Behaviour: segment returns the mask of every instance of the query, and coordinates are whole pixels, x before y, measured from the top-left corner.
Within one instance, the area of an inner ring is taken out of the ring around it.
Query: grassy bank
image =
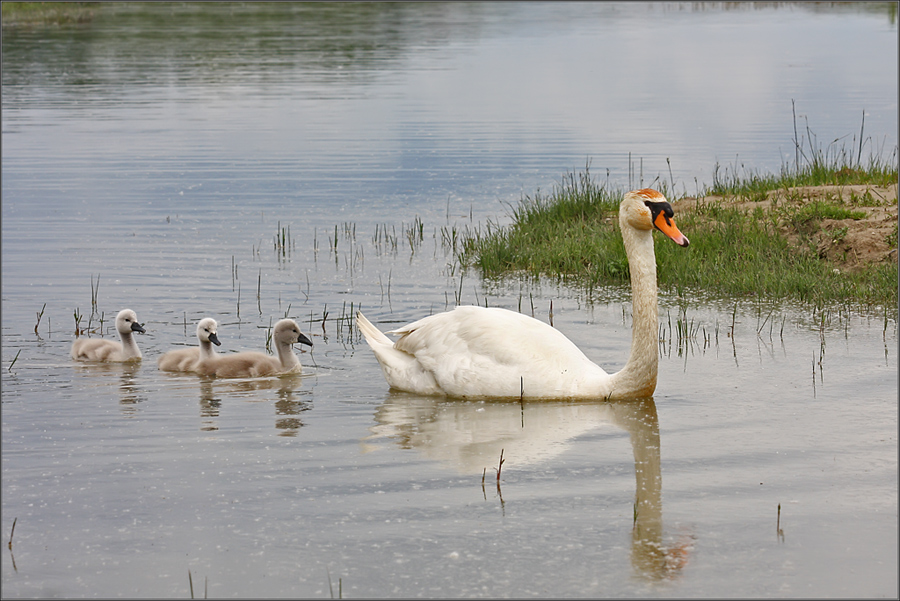
[[[897,165],[874,160],[866,165],[848,162],[809,161],[802,168],[784,168],[779,175],[719,178],[700,198],[677,198],[664,184],[657,187],[672,201],[679,227],[691,239],[691,246],[684,250],[658,235],[656,246],[659,288],[686,294],[787,299],[821,306],[836,303],[896,307],[898,280],[896,257],[897,238],[896,209],[880,244],[892,246],[894,253],[881,260],[864,263],[839,260],[829,247],[838,247],[852,226],[858,229],[879,210],[882,214],[896,207],[896,188],[887,188],[888,194],[872,192],[897,183]],[[490,227],[467,236],[457,257],[463,265],[476,266],[485,277],[500,277],[515,272],[564,278],[588,290],[602,286],[629,285],[629,270],[618,226],[618,206],[624,191],[595,183],[587,170],[566,176],[549,195],[537,194],[523,198],[514,210],[513,223],[507,227]],[[886,217],[878,223],[884,230]]]

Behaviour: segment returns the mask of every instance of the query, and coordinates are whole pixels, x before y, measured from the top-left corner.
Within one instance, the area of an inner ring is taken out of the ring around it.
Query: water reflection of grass
[[[100,2],[3,2],[1,6],[3,27],[27,27],[87,22],[92,19],[95,11],[99,6]]]
[[[783,167],[780,176],[751,174],[741,179],[732,171],[727,178],[717,174],[715,184],[698,199],[674,203],[678,224],[691,240],[690,252],[677,252],[673,245],[657,244],[658,275],[660,288],[680,291],[688,289],[726,296],[784,298],[819,305],[834,303],[858,303],[866,305],[897,305],[897,265],[891,260],[843,270],[822,254],[820,239],[826,220],[859,220],[867,217],[864,208],[896,204],[896,198],[884,200],[871,193],[811,192],[809,186],[888,186],[896,183],[898,174],[896,149],[888,161],[873,159],[861,162],[862,144],[853,153],[847,150],[798,153],[799,164]],[[627,285],[630,273],[617,223],[618,204],[624,191],[594,182],[587,167],[579,174],[568,173],[551,193],[524,197],[513,211],[513,223],[506,228],[489,224],[480,230],[466,233],[457,253],[460,263],[476,266],[487,278],[518,272],[569,278],[588,289],[608,285]],[[659,180],[657,187],[673,201],[679,200],[670,184]],[[885,242],[896,248],[896,233],[885,235]],[[840,227],[830,238],[847,236]]]

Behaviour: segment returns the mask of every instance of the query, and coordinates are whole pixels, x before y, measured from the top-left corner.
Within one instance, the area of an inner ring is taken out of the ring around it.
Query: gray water
[[[820,311],[761,298],[697,300],[664,292],[660,299],[660,374],[655,399],[629,403],[475,403],[392,393],[349,317],[359,305],[383,330],[462,303],[490,304],[530,313],[552,323],[608,371],[622,366],[630,341],[629,291],[604,288],[589,295],[551,280],[486,282],[456,264],[445,234],[509,221],[509,206],[588,164],[595,178],[623,188],[667,182],[690,194],[721,170],[774,172],[794,160],[793,123],[822,146],[856,148],[864,110],[864,154],[889,155],[897,145],[897,25],[890,5],[796,5],[430,3],[311,5],[302,4],[104,5],[88,25],[2,31],[2,530],[13,542],[2,563],[3,597],[189,597],[226,597],[888,597],[898,595],[896,310],[836,308]],[[194,343],[194,325],[205,315],[220,321],[221,352],[265,348],[266,329],[285,314],[296,319],[315,342],[299,378],[217,381],[160,373],[155,362],[162,352]],[[134,308],[148,333],[137,337],[145,359],[139,366],[84,366],[68,357],[78,313],[91,336],[116,337],[110,323],[122,307]],[[692,322],[696,336],[679,339],[675,321]]]

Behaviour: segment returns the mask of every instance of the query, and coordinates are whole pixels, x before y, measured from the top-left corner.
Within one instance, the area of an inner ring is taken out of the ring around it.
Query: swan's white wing
[[[572,342],[556,329],[533,318],[505,309],[468,306],[424,318],[389,333],[402,335],[392,347],[414,358],[423,371],[430,373],[443,392],[455,396],[501,396],[518,397],[524,388],[525,396],[556,397],[570,396],[584,390],[588,384],[608,379],[607,374],[583,354]]]

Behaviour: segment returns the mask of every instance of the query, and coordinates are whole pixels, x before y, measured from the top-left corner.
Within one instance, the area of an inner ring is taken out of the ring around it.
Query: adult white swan
[[[169,351],[160,356],[157,363],[160,370],[178,372],[195,372],[200,361],[217,356],[213,345],[220,346],[221,344],[217,337],[217,322],[212,318],[203,318],[197,325],[196,333],[200,346]]]
[[[115,322],[116,329],[121,339],[121,343],[106,339],[93,338],[81,338],[74,341],[71,350],[72,359],[91,361],[112,362],[138,361],[142,360],[142,354],[133,336],[134,332],[146,333],[144,329],[138,322],[135,312],[129,309],[123,309],[117,315]]]
[[[464,397],[593,398],[637,398],[653,396],[657,380],[658,348],[658,319],[656,265],[652,233],[656,228],[682,247],[690,243],[674,224],[672,208],[663,195],[650,188],[626,193],[619,207],[619,223],[630,268],[633,299],[633,323],[631,351],[626,364],[620,371],[610,374],[588,359],[572,342],[556,329],[533,318],[506,309],[463,306],[419,320],[388,333],[401,336],[395,343],[358,312],[357,323],[381,366],[388,384],[395,389],[417,393]]]

